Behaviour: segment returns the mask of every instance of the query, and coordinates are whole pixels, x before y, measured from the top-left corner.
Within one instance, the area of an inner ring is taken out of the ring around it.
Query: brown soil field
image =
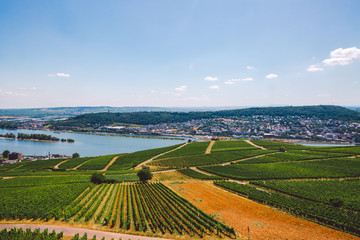
[[[153,176],[152,181],[177,181],[190,180],[193,179],[179,172],[175,171],[170,171],[168,172],[166,171],[162,172],[153,173]]]
[[[297,218],[287,213],[255,202],[229,192],[216,186],[209,182],[166,182],[164,184],[195,205],[207,213],[213,215],[223,221],[228,225],[233,227],[240,235],[246,239],[259,240],[271,239],[282,240],[321,240],[360,239],[358,237],[335,230],[303,219]]]

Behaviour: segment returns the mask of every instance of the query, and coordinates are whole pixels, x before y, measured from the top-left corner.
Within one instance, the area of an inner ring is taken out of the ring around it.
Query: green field
[[[68,183],[87,183],[91,180],[89,175],[75,175],[73,176],[50,176],[38,177],[40,176],[32,177],[16,177],[8,179],[1,179],[0,182],[0,188],[22,187],[38,186],[47,185],[65,184]]]
[[[82,158],[71,158],[69,159],[65,162],[59,165],[59,169],[70,169],[74,168],[87,161],[93,158],[89,157],[84,157]]]
[[[136,152],[122,155],[110,166],[109,170],[126,170],[136,166],[144,161],[145,161],[155,156],[173,149],[181,145],[175,145],[173,146],[160,148],[141,151]]]
[[[62,217],[64,208],[69,204],[82,192],[91,185],[88,183],[73,183],[71,184],[58,184],[27,187],[16,187],[0,188],[0,219],[35,219],[39,218],[48,220],[54,217],[58,219]]]
[[[159,159],[166,158],[184,156],[190,155],[205,154],[205,153],[206,150],[209,145],[209,142],[193,142],[177,150],[166,154],[159,157]]]
[[[287,152],[280,152],[273,154],[267,155],[259,158],[255,158],[239,162],[239,164],[265,163],[280,162],[286,162],[295,161],[308,160],[317,159],[330,158],[348,156],[349,154],[338,153],[326,152],[320,152],[301,150],[291,150]]]
[[[78,168],[80,170],[100,170],[106,167],[109,162],[116,156],[118,156],[118,154],[114,154],[116,155],[110,155],[102,156],[94,158],[93,158]]]
[[[175,157],[164,159],[156,160],[151,163],[151,165],[156,166],[174,167],[179,168],[186,167],[199,166],[219,164],[225,163],[233,161],[240,160],[245,158],[257,156],[262,154],[271,153],[271,151],[256,149],[254,150],[238,150],[221,152],[217,152],[209,154],[194,155]]]
[[[235,141],[216,141],[212,148],[212,152],[220,151],[237,150],[255,149],[259,149],[258,148],[253,146],[246,142],[242,140],[239,140]]]
[[[338,181],[340,180],[324,181],[258,181],[250,182],[257,185],[262,186],[280,191],[289,194],[299,197],[322,203],[326,204],[330,204],[330,199],[339,199],[344,203],[343,208],[351,209],[360,212],[360,183],[359,178],[355,180],[346,180]]]
[[[201,167],[201,169],[215,174],[220,176],[245,180],[268,179],[281,179],[304,178],[321,178],[344,177],[360,176],[360,158],[336,158],[335,159],[304,162],[266,163],[268,164],[235,164],[224,166],[217,166]]]

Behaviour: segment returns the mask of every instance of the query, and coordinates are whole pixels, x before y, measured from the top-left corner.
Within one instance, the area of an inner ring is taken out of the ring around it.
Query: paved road
[[[75,236],[78,232],[81,238],[86,232],[88,238],[92,238],[95,234],[97,239],[102,239],[104,236],[106,240],[114,239],[116,240],[120,239],[125,240],[166,240],[168,239],[161,238],[138,236],[126,234],[117,233],[94,230],[93,230],[81,228],[62,226],[51,225],[29,224],[0,224],[0,230],[5,228],[10,229],[15,228],[13,227],[25,229],[30,228],[33,230],[40,228],[41,232],[47,228],[49,232],[52,232],[54,229],[56,233],[64,232],[64,235],[71,236]]]

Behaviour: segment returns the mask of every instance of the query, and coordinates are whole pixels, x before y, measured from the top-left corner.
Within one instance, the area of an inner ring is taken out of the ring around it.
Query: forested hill
[[[258,115],[281,116],[293,116],[316,117],[320,119],[333,119],[355,121],[360,121],[360,113],[343,107],[337,106],[321,105],[319,106],[279,107],[273,107],[253,108],[233,110],[198,112],[143,112],[121,113],[97,113],[80,115],[64,121],[53,122],[52,125],[55,128],[63,126],[86,127],[90,126],[105,125],[116,123],[141,124],[141,125],[176,122],[183,122],[195,119],[200,119],[218,117],[222,118],[248,116]]]

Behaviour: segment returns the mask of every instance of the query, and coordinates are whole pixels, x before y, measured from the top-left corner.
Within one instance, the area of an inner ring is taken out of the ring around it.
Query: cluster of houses
[[[262,115],[254,115],[256,116],[237,118],[220,118],[193,120],[187,122],[175,123],[165,123],[153,125],[148,125],[141,127],[122,127],[117,129],[117,132],[132,134],[153,135],[165,135],[188,136],[205,136],[210,138],[222,136],[236,138],[251,138],[255,139],[272,138],[277,138],[326,141],[335,141],[351,143],[356,143],[360,142],[360,123],[356,122],[347,122],[339,120],[322,120],[315,118],[296,116],[277,117]]]

